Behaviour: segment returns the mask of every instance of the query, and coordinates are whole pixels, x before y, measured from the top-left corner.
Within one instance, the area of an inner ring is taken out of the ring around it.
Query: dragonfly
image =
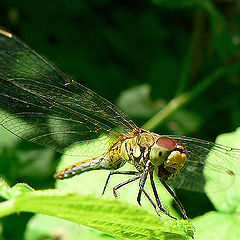
[[[225,177],[222,186],[223,190],[230,187],[239,171],[235,163],[240,157],[240,149],[225,146],[194,138],[182,136],[158,134],[138,127],[131,118],[112,103],[86,87],[75,81],[33,50],[12,33],[0,27],[0,124],[13,134],[30,142],[36,143],[53,149],[58,152],[62,153],[73,146],[91,142],[103,136],[107,141],[107,149],[97,156],[73,164],[58,172],[54,176],[58,179],[66,179],[87,171],[102,169],[110,170],[102,193],[103,195],[111,177],[118,174],[129,175],[128,179],[113,187],[113,194],[117,198],[117,190],[132,182],[138,181],[139,189],[136,202],[141,205],[142,194],[148,199],[159,216],[163,213],[176,220],[162,205],[155,183],[157,179],[176,202],[180,208],[183,219],[190,221],[182,204],[171,187],[184,189],[192,191],[204,192],[207,179],[205,170],[210,170],[210,177],[213,172],[216,176]],[[150,180],[153,198],[146,189],[146,182],[149,178]],[[120,170],[127,163],[131,164],[135,170]],[[86,150],[94,153],[94,148]],[[81,154],[72,152],[71,154]],[[212,184],[216,180],[212,179]]]

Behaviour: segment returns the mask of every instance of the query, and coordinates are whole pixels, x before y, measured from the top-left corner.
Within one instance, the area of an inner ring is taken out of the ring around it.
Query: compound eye
[[[168,137],[160,137],[156,142],[156,143],[159,147],[164,148],[170,151],[174,149],[176,146],[176,142],[172,139]]]

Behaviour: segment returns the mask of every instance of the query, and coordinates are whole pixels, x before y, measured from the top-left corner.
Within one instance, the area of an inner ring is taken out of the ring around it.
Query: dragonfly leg
[[[141,202],[142,190],[140,188],[139,190],[137,198],[137,201],[140,206],[141,206]]]
[[[117,192],[116,191],[120,188],[130,183],[139,179],[140,177],[141,179],[142,174],[140,174],[123,182],[117,185],[113,188],[113,193],[116,199],[118,197],[117,194]]]
[[[139,185],[140,191],[139,189],[138,198],[139,198],[138,200],[140,199],[141,201],[141,196],[142,192],[143,192],[150,202],[154,208],[157,214],[161,217],[160,213],[158,212],[156,204],[155,204],[149,195],[144,188],[145,183],[147,179],[148,172],[147,171],[143,171],[145,172],[141,175],[141,179]]]
[[[154,181],[153,177],[153,173],[151,171],[150,176],[150,180],[152,188],[155,198],[158,208],[164,213],[168,216],[176,220],[178,219],[174,217],[170,214],[170,213],[163,208],[160,200],[157,191]]]
[[[102,195],[104,194],[107,186],[109,182],[111,176],[115,174],[119,174],[130,175],[135,175],[140,173],[136,171],[125,171],[113,170],[115,171],[111,171],[108,176],[105,183],[102,193]]]
[[[184,219],[188,220],[190,222],[185,210],[181,202],[177,197],[173,191],[167,184],[165,181],[161,180],[160,180],[162,184],[169,193],[174,199],[180,208],[181,212],[182,212],[183,218]]]
[[[144,176],[143,180],[142,178],[140,182],[141,187],[140,186],[137,198],[137,201],[140,206],[141,206],[141,203],[142,189],[140,188],[144,188],[147,178],[147,173],[145,178]]]

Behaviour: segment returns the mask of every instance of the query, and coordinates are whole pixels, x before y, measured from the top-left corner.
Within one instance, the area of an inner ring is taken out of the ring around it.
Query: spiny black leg
[[[143,175],[142,173],[141,179],[139,185],[141,192],[143,192],[150,202],[154,208],[157,214],[161,217],[160,213],[158,212],[157,207],[147,192],[145,191],[144,186],[147,178],[148,172],[146,171],[144,171]]]
[[[160,180],[163,185],[170,194],[172,196],[179,206],[182,213],[184,219],[188,220],[190,222],[188,217],[187,216],[186,212],[182,204],[173,191],[167,184],[165,181]]]
[[[139,184],[141,185],[141,186],[138,193],[137,200],[138,203],[141,207],[141,200],[142,192],[141,187],[144,188],[147,178],[147,174],[146,173],[146,177],[141,179]]]
[[[140,180],[140,184],[141,186],[139,190],[138,194],[137,199],[138,204],[141,206],[141,202],[142,190],[141,188],[144,188],[147,178],[147,174],[146,173],[146,177],[145,177]]]
[[[140,178],[142,174],[140,174],[123,182],[117,185],[113,188],[113,193],[116,199],[118,197],[116,192],[119,188],[123,187],[123,186],[128,184],[139,179]]]
[[[140,206],[141,206],[141,202],[142,190],[140,188],[139,190],[137,198],[137,201]]]
[[[104,194],[107,186],[109,182],[110,176],[116,174],[120,174],[131,175],[135,175],[140,173],[136,171],[123,171],[113,170],[115,171],[111,171],[108,176],[105,183],[102,193],[102,195]]]
[[[174,217],[170,214],[170,213],[163,208],[160,200],[157,191],[153,177],[153,173],[150,173],[150,180],[152,188],[157,204],[157,205],[161,211],[167,215],[168,216],[176,220],[178,219]]]

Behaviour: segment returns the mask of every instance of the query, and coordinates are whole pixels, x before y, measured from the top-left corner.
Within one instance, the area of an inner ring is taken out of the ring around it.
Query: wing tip
[[[0,34],[5,36],[9,38],[13,38],[13,34],[1,28],[0,29]]]

